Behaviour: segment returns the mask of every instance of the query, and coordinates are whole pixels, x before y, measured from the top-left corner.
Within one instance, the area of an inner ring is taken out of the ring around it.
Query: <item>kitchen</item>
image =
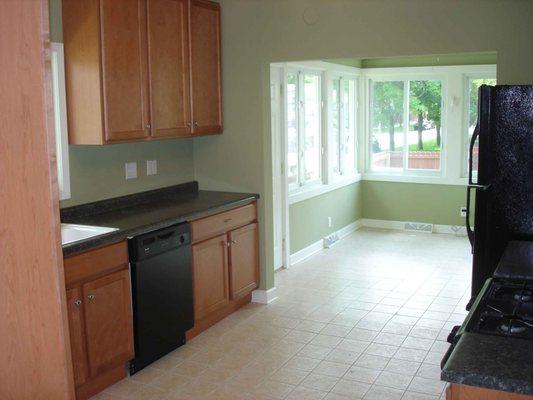
[[[330,58],[359,54],[371,57],[412,54],[419,54],[413,42],[401,40],[400,29],[413,29],[409,23],[415,2],[406,2],[405,9],[394,4],[389,17],[402,14],[408,21],[390,29],[386,36],[395,46],[384,51],[382,39],[373,36],[363,44],[348,37],[362,37],[370,26],[363,25],[353,26],[348,23],[356,11],[374,18],[377,10],[363,2],[352,8],[348,4],[345,11],[340,5],[326,11],[320,3],[307,7],[303,4],[287,2],[276,5],[258,2],[247,3],[226,1],[221,3],[222,79],[222,106],[217,112],[207,115],[207,119],[224,115],[224,132],[220,135],[191,139],[167,140],[159,142],[149,140],[151,127],[146,128],[146,119],[142,112],[147,110],[146,106],[133,105],[122,100],[116,104],[137,107],[136,125],[144,128],[125,131],[113,127],[130,120],[111,120],[112,136],[121,140],[130,140],[121,135],[126,134],[135,139],[147,140],[151,143],[113,145],[100,150],[96,144],[109,139],[102,135],[102,118],[96,117],[105,108],[100,100],[90,101],[100,85],[89,84],[80,92],[81,100],[91,103],[78,108],[78,112],[87,113],[86,124],[95,124],[79,142],[92,143],[90,147],[73,145],[71,150],[72,198],[61,205],[64,209],[98,201],[195,181],[210,192],[199,191],[197,195],[216,196],[210,191],[253,193],[240,196],[228,194],[226,198],[206,199],[199,210],[193,207],[182,210],[172,209],[172,195],[181,198],[195,195],[196,185],[190,184],[185,188],[174,188],[175,193],[156,193],[156,197],[163,201],[161,215],[154,215],[139,203],[146,215],[142,222],[143,226],[152,225],[156,219],[179,223],[185,220],[207,221],[208,217],[236,210],[257,202],[257,212],[241,211],[246,215],[228,216],[218,222],[231,218],[227,227],[206,226],[208,233],[195,239],[193,227],[191,242],[195,244],[218,237],[224,238],[225,243],[235,239],[230,236],[232,231],[251,225],[257,230],[249,236],[257,235],[262,240],[249,240],[260,244],[255,256],[259,259],[259,281],[254,273],[244,291],[246,299],[258,285],[257,296],[264,302],[268,301],[269,292],[274,286],[274,272],[272,266],[273,226],[271,214],[272,185],[270,178],[271,140],[265,111],[268,100],[248,94],[252,88],[255,93],[268,93],[268,63],[281,60],[315,59],[326,56]],[[66,280],[69,287],[84,292],[86,284],[92,282],[92,277],[80,277],[75,281],[68,281],[68,276],[58,273],[57,265],[61,265],[59,249],[59,210],[55,190],[46,189],[50,182],[55,182],[54,173],[47,156],[47,142],[43,136],[9,136],[8,146],[2,146],[5,171],[9,171],[2,178],[6,189],[3,196],[6,206],[4,219],[7,223],[3,251],[8,257],[7,265],[34,264],[36,259],[42,260],[43,266],[38,270],[27,271],[21,268],[7,268],[7,282],[15,283],[17,290],[9,300],[8,304],[20,304],[20,315],[31,315],[34,320],[5,324],[11,328],[2,332],[2,338],[22,337],[20,343],[28,343],[28,349],[34,348],[34,353],[25,355],[23,346],[18,345],[16,340],[5,341],[19,351],[19,357],[11,356],[12,368],[3,375],[13,382],[2,379],[1,387],[6,389],[6,398],[29,398],[41,395],[45,398],[70,398],[75,390],[71,377],[70,356],[72,341],[68,344],[65,320],[67,304],[64,289]],[[515,7],[508,7],[501,3],[495,3],[494,7],[480,7],[485,19],[495,18],[495,14],[507,16],[518,22],[514,25],[523,31],[518,38],[508,28],[500,27],[494,32],[485,27],[485,22],[477,21],[471,26],[454,19],[454,13],[449,14],[445,7],[421,8],[420,12],[447,13],[451,21],[441,21],[444,30],[452,34],[454,23],[461,26],[461,34],[470,40],[459,45],[453,38],[432,38],[431,45],[436,53],[446,53],[491,50],[498,51],[498,83],[521,84],[531,83],[530,70],[531,56],[527,50],[527,36],[531,37],[526,17],[532,12],[526,3],[516,1]],[[26,48],[38,49],[42,45],[37,27],[47,26],[45,7],[38,2],[25,2],[17,6],[12,2],[4,15],[9,18],[8,29],[19,30],[20,35],[4,34],[6,48],[21,56],[17,60],[27,60],[28,54],[15,42],[25,40],[33,45]],[[18,74],[19,78],[5,83],[4,93],[18,93],[26,87],[29,94],[42,86],[22,73],[31,73],[12,67],[5,70]],[[43,97],[30,96],[36,109],[30,114],[37,120],[30,130],[35,135],[53,124],[44,118]],[[121,217],[125,225],[118,231],[108,233],[106,237],[115,241],[122,234],[124,239],[142,233],[132,225],[127,225],[128,211]],[[21,128],[15,125],[25,123],[26,118],[13,110],[13,114],[5,114],[7,131],[19,132]],[[172,158],[173,149],[180,155],[184,168],[167,170],[168,165],[159,156]],[[124,162],[138,161],[138,178],[124,180]],[[70,222],[92,225],[91,219],[95,214],[89,210],[79,210],[78,217],[71,216]],[[146,160],[158,160],[157,173],[152,181],[145,171]],[[22,296],[31,287],[41,301],[38,309]],[[115,265],[104,271],[114,273],[123,271],[128,261],[122,254]],[[33,54],[34,79],[39,79],[40,51]],[[29,386],[28,371],[29,364],[34,375],[36,384]],[[38,199],[22,188],[32,186],[40,194]],[[339,37],[336,49],[329,49],[329,38]],[[117,203],[105,205],[110,213],[123,207]],[[293,35],[286,36],[280,26],[295,28]],[[32,210],[33,219],[17,210],[21,207],[25,210]],[[206,125],[217,128],[223,122],[210,120]],[[334,18],[343,23],[337,24],[325,23],[325,18]],[[265,37],[269,38],[270,46],[257,46]],[[101,80],[97,69],[90,69],[94,79]],[[470,5],[464,5],[463,13],[474,13]],[[425,20],[419,28],[432,32]],[[14,148],[24,157],[10,157]],[[292,25],[285,15],[297,15]],[[27,335],[28,330],[39,335],[40,340]],[[94,28],[94,24],[78,24],[90,30]],[[187,133],[187,121],[177,121],[184,124],[180,127]],[[20,23],[21,14],[26,18],[26,24]],[[232,265],[225,256],[220,256],[228,265]],[[129,92],[125,98],[132,99],[136,97]],[[128,151],[138,159],[128,159]],[[65,49],[65,62],[68,63],[68,51]],[[192,97],[203,99],[201,92]],[[107,171],[112,178],[105,182]],[[117,157],[117,163],[109,162],[113,157]],[[100,224],[107,227],[116,227],[112,224]],[[18,273],[27,280],[18,280]],[[83,56],[95,56],[95,51]],[[30,249],[26,243],[36,243]],[[42,329],[29,328],[34,324]],[[127,347],[123,357],[129,356]],[[84,44],[90,45],[90,36]],[[192,93],[188,85],[185,92]],[[124,88],[120,83],[115,89]],[[264,33],[256,32],[263,27]],[[302,34],[310,35],[303,40]],[[187,189],[189,193],[178,192]],[[6,314],[11,315],[7,307]]]

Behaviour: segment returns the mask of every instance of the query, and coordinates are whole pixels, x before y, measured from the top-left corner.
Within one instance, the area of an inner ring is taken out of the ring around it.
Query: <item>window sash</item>
[[[54,115],[54,121],[57,171],[59,195],[61,201],[71,198],[70,187],[69,164],[68,141],[68,135],[66,113],[66,100],[63,44],[51,42],[51,61],[52,83],[52,96]]]
[[[408,76],[380,77],[376,77],[368,79],[368,93],[369,93],[367,105],[368,127],[368,165],[367,169],[372,172],[396,175],[424,175],[433,176],[442,175],[444,170],[443,166],[445,151],[444,147],[446,132],[444,120],[445,112],[444,108],[445,88],[445,81],[444,77],[438,76],[429,76],[412,74]],[[409,145],[408,140],[410,116],[410,83],[415,81],[438,81],[441,85],[441,130],[440,161],[438,169],[409,168]],[[374,153],[372,149],[373,128],[372,123],[374,107],[374,84],[382,82],[403,82],[403,96],[402,100],[403,104],[402,117],[402,167],[376,167],[374,164]]]

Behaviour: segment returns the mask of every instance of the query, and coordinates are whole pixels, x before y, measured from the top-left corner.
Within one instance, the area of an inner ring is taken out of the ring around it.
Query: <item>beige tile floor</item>
[[[377,400],[437,400],[443,397],[444,383],[439,380],[439,362],[448,347],[445,339],[452,326],[461,322],[465,316],[464,306],[468,300],[471,258],[467,238],[448,235],[418,234],[380,230],[362,229],[347,237],[330,249],[322,251],[290,269],[275,273],[279,299],[268,305],[250,304],[222,321],[185,345],[139,373],[116,384],[92,399],[107,400],[124,399],[139,400],[156,399],[173,400],[198,399],[215,400],[231,399],[343,400],[354,399]]]

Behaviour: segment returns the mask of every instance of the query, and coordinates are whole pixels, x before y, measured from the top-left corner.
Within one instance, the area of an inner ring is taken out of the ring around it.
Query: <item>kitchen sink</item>
[[[63,245],[98,236],[119,230],[117,228],[105,227],[82,225],[61,223],[61,231],[62,245]]]

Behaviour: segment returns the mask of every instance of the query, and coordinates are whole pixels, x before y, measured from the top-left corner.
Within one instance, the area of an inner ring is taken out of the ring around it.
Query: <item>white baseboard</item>
[[[251,300],[253,303],[268,304],[277,299],[276,292],[276,287],[273,287],[273,288],[266,290],[257,289],[252,292],[252,300]]]
[[[378,228],[382,229],[399,230],[404,231],[405,221],[398,221],[371,219],[362,218],[330,234],[337,234],[340,240],[362,227]],[[323,239],[321,239],[290,255],[290,266],[294,265],[308,258],[324,248],[323,243]],[[458,236],[466,236],[466,229],[464,226],[446,225],[433,224],[433,233],[444,234],[450,234]]]
[[[386,229],[397,230],[404,230],[405,221],[392,221],[388,220],[368,219],[361,219],[362,226],[366,227]],[[458,236],[466,236],[466,228],[463,226],[447,225],[433,224],[433,233],[444,234],[450,234]]]
[[[308,246],[290,255],[290,266],[294,265],[304,260],[313,255],[324,248],[323,239],[321,239]],[[337,234],[340,239],[344,238],[361,227],[361,220],[358,220],[330,234]]]

